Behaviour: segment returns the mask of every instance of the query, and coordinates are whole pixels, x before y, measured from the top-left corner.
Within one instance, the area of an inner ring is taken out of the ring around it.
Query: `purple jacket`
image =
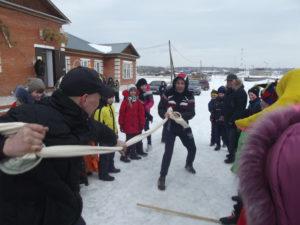
[[[240,190],[244,203],[247,216],[247,225],[300,225],[300,105],[278,110],[268,114],[249,130],[249,136],[240,161],[240,169],[239,173],[240,183]]]

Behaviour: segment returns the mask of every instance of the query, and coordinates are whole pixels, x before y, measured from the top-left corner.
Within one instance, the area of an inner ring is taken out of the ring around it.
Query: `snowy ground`
[[[116,167],[122,170],[120,174],[115,175],[116,180],[113,182],[105,182],[98,180],[96,174],[89,178],[90,184],[88,187],[83,186],[81,190],[84,202],[84,206],[83,215],[88,225],[97,225],[101,224],[112,225],[191,225],[195,224],[200,225],[205,225],[209,223],[191,219],[165,214],[142,208],[137,207],[136,203],[141,203],[208,217],[217,218],[231,214],[233,204],[229,197],[236,194],[237,186],[237,180],[234,175],[230,172],[230,167],[223,162],[227,153],[226,149],[216,152],[209,146],[210,136],[210,130],[209,113],[207,109],[207,105],[210,99],[210,91],[203,91],[201,95],[195,97],[196,101],[196,115],[190,124],[193,130],[195,140],[197,148],[196,158],[194,164],[197,174],[193,175],[186,172],[184,168],[186,155],[186,150],[178,139],[175,146],[173,157],[166,182],[167,190],[163,192],[157,190],[157,180],[159,176],[161,162],[164,151],[164,145],[160,143],[161,135],[161,130],[157,131],[152,137],[153,145],[153,149],[149,156],[141,160],[125,164],[119,161],[119,155],[116,155],[115,161]],[[211,88],[217,89],[221,85],[225,84],[225,76],[215,76],[210,83]],[[157,111],[157,107],[159,100],[159,96],[155,96],[155,105],[152,111],[154,118],[154,124],[160,121]],[[13,102],[13,97],[0,97],[0,105],[4,105]],[[168,82],[168,79],[161,77],[147,77],[148,82],[155,80],[164,80]],[[245,83],[246,91],[256,83]],[[126,139],[121,134],[121,139]],[[116,103],[117,112],[119,107]]]
[[[178,138],[176,141],[174,152],[166,183],[167,187],[166,191],[162,192],[157,189],[157,180],[159,176],[161,162],[164,151],[164,145],[160,143],[161,134],[161,130],[157,131],[152,137],[153,145],[153,149],[146,158],[126,164],[119,161],[119,155],[116,156],[115,161],[116,167],[121,169],[121,173],[115,175],[116,180],[113,182],[107,182],[99,181],[95,173],[90,179],[90,185],[81,189],[84,202],[84,210],[83,215],[88,225],[97,225],[101,224],[112,225],[192,225],[194,224],[201,225],[211,224],[206,222],[159,213],[151,210],[137,207],[137,202],[208,217],[217,218],[231,214],[233,204],[229,197],[236,194],[237,186],[237,180],[234,175],[230,172],[230,167],[223,162],[227,153],[226,149],[216,152],[209,146],[210,136],[210,129],[209,114],[207,107],[210,97],[210,91],[203,91],[201,95],[195,97],[196,101],[196,116],[190,123],[192,127],[197,148],[196,158],[194,164],[197,174],[193,176],[184,170],[185,160],[187,152]],[[217,88],[221,85],[225,85],[225,77],[221,76],[212,78],[211,88]],[[157,106],[159,101],[159,97],[155,95],[155,105],[152,111],[154,118],[154,123],[160,121],[157,111]],[[256,83],[246,83],[246,90]],[[147,78],[148,82],[154,79],[156,80],[159,78]],[[116,108],[120,108],[117,103]]]

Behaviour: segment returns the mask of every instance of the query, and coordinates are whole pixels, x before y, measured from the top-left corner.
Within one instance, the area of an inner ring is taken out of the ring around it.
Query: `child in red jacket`
[[[119,123],[121,132],[126,133],[126,141],[140,134],[144,128],[145,124],[145,114],[144,107],[142,103],[137,96],[137,90],[135,85],[129,85],[127,90],[123,91],[124,100],[122,102],[121,107],[119,113]],[[121,161],[126,162],[130,162],[129,158],[135,160],[142,159],[137,154],[137,152],[142,150],[143,146],[142,142],[140,142],[131,146],[127,149],[127,153],[123,156],[121,156]]]

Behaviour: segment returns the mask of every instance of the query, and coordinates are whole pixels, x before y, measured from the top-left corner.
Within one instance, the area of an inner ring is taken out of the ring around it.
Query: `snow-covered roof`
[[[68,40],[66,47],[68,49],[70,49],[82,51],[95,53],[102,54],[108,54],[106,55],[115,54],[123,54],[126,49],[130,47],[132,54],[136,57],[140,57],[136,50],[131,43],[122,43],[102,44],[97,44],[91,43],[87,41],[68,33],[66,33]]]
[[[92,44],[91,43],[80,38],[75,36],[68,33],[66,33],[67,35],[68,41],[66,47],[66,48],[76,50],[95,53],[101,54],[105,54],[105,52],[100,50],[100,48],[97,49],[97,48],[91,46]]]
[[[128,48],[129,47],[131,47],[134,53],[137,57],[141,57],[140,56],[136,50],[131,43],[127,42],[129,43],[116,43],[100,44],[106,46],[111,46],[112,50],[109,54],[120,54],[124,52],[124,50]]]
[[[88,45],[95,49],[101,52],[106,53],[106,54],[111,52],[112,51],[112,47],[111,46],[107,46],[95,44],[91,44],[91,43]]]

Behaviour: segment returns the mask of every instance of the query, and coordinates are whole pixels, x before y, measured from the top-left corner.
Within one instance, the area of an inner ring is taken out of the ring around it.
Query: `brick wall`
[[[59,31],[61,24],[36,17],[9,9],[0,7],[0,19],[9,29],[11,40],[16,45],[12,48],[9,48],[1,32],[0,37],[0,52],[2,71],[0,74],[0,95],[8,95],[14,89],[17,84],[24,84],[29,77],[35,76],[34,68],[35,54],[34,44],[40,44],[54,46],[56,50],[60,47],[55,43],[48,43],[42,40],[41,39],[39,33],[40,29],[49,28]]]

